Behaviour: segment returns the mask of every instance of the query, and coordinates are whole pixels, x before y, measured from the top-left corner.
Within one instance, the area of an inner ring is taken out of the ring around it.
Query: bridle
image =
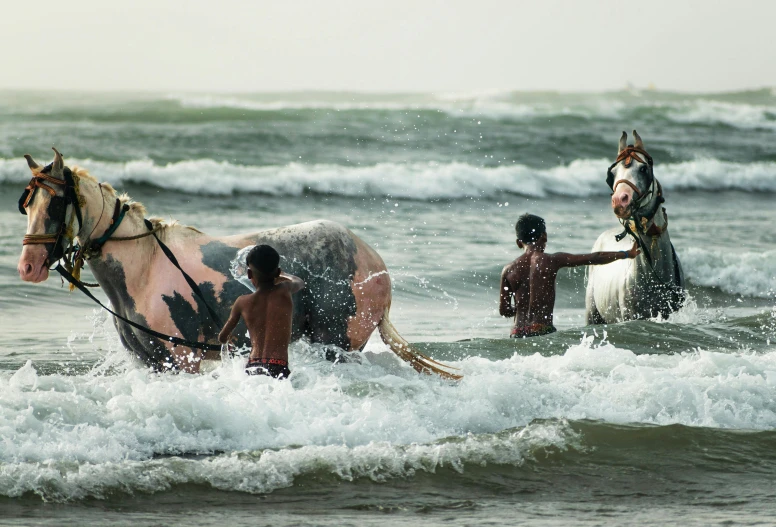
[[[84,225],[77,176],[67,167],[63,167],[63,180],[51,176],[53,162],[39,171],[33,171],[33,176],[18,201],[18,207],[21,214],[27,216],[27,209],[32,202],[38,189],[42,189],[50,194],[51,202],[48,207],[48,214],[51,221],[60,223],[56,233],[25,234],[22,245],[52,245],[47,250],[45,265],[49,267],[64,257],[64,267],[58,262],[54,270],[70,283],[70,290],[77,288],[100,306],[125,323],[157,338],[170,342],[175,345],[210,351],[221,351],[221,345],[194,342],[175,336],[167,335],[148,328],[123,316],[106,306],[89,291],[86,287],[98,287],[98,284],[86,284],[80,280],[80,271],[84,261],[101,253],[102,247],[107,241],[129,241],[152,236],[168,259],[182,274],[187,283],[204,304],[210,316],[218,327],[223,327],[220,317],[209,304],[197,283],[183,270],[172,251],[156,235],[162,227],[161,223],[154,224],[145,218],[144,222],[148,231],[134,236],[119,237],[113,236],[130,208],[129,205],[116,198],[113,216],[110,225],[103,235],[93,240],[88,240],[85,247],[80,247],[74,243]],[[59,196],[57,192],[51,185],[64,186],[63,196]],[[67,211],[71,205],[75,213],[67,220]],[[73,224],[76,217],[79,223],[78,231],[73,231]],[[67,242],[68,248],[63,244],[62,239]],[[31,157],[28,161],[32,167]]]
[[[630,145],[621,151],[615,161],[607,170],[607,183],[613,194],[621,183],[631,187],[636,195],[631,208],[631,216],[620,221],[624,228],[623,232],[615,236],[616,241],[620,241],[628,235],[632,236],[641,249],[651,268],[653,267],[652,257],[649,249],[643,241],[641,235],[653,237],[653,241],[667,230],[667,216],[663,208],[663,213],[665,221],[664,226],[660,227],[653,221],[661,206],[665,201],[660,183],[655,178],[653,172],[653,158],[642,148]],[[627,169],[635,160],[648,167],[648,190],[643,191],[630,181],[623,179],[615,181],[613,169],[621,162]],[[654,201],[654,205],[647,211],[643,210],[650,201]]]
[[[52,245],[47,250],[46,266],[61,259],[67,251],[65,245],[69,243],[71,253],[76,236],[84,224],[77,190],[78,180],[67,166],[63,168],[64,179],[59,179],[50,175],[54,164],[49,164],[40,171],[35,173],[18,201],[18,207],[21,214],[27,215],[26,209],[32,202],[38,189],[42,189],[50,194],[51,200],[48,209],[49,218],[60,226],[55,233],[31,234],[25,234],[22,245]],[[59,196],[52,185],[64,186],[63,196]],[[69,223],[67,220],[68,206],[72,206],[75,213],[71,215]],[[74,219],[78,220],[78,231],[73,232]]]
[[[654,195],[656,183],[653,173],[653,159],[644,149],[633,146],[628,146],[621,151],[615,161],[607,171],[607,184],[611,189],[613,194],[620,184],[625,184],[631,187],[637,196],[634,202],[640,208],[641,204],[647,196]],[[614,180],[614,176],[613,169],[622,161],[625,168],[629,168],[633,162],[635,160],[649,167],[648,171],[649,185],[649,191],[644,192],[630,181],[624,179]]]

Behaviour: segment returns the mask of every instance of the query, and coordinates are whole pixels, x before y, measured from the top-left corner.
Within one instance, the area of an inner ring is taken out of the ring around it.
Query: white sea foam
[[[132,368],[114,375],[39,375],[30,362],[15,372],[0,372],[0,495],[17,496],[30,490],[51,499],[100,497],[111,491],[160,491],[176,483],[209,484],[216,488],[262,493],[291,485],[297,476],[321,470],[344,479],[367,477],[377,480],[447,467],[465,471],[465,464],[522,464],[541,448],[582,449],[589,447],[562,420],[594,419],[614,423],[644,423],[768,430],[776,427],[776,350],[759,354],[702,351],[670,355],[639,355],[605,342],[596,345],[590,337],[560,356],[519,356],[497,361],[472,356],[454,364],[466,375],[459,384],[419,375],[388,352],[382,344],[371,341],[362,364],[331,365],[303,344],[294,344],[291,360],[295,370],[289,382],[244,375],[242,360],[232,360],[208,375],[160,375]],[[204,460],[154,457],[161,454],[204,453],[227,452]],[[555,419],[548,423],[535,423],[534,419]]]
[[[753,297],[770,298],[776,294],[776,250],[757,252],[745,252],[693,247],[678,250],[686,274],[692,283],[697,285],[718,288],[725,292],[733,294]]]
[[[430,444],[395,445],[385,442],[372,442],[363,446],[349,447],[344,445],[310,446],[289,449],[239,452],[215,456],[202,460],[175,457],[140,461],[130,460],[76,466],[59,461],[49,460],[43,463],[18,463],[0,469],[0,493],[14,498],[30,491],[55,501],[72,501],[91,497],[102,498],[115,490],[151,492],[166,491],[174,484],[192,484],[209,485],[219,490],[255,493],[268,493],[281,488],[290,487],[297,476],[325,471],[349,482],[363,477],[380,482],[399,477],[410,477],[419,471],[432,473],[445,468],[463,472],[465,465],[507,464],[520,465],[533,458],[536,452],[552,449],[565,450],[579,445],[578,435],[564,422],[545,424],[533,424],[519,431],[497,434],[469,435],[460,441],[442,441]]]
[[[273,111],[311,109],[321,109],[338,111],[355,110],[389,110],[436,109],[430,105],[423,103],[418,103],[377,101],[373,102],[363,101],[342,101],[332,102],[316,100],[304,100],[300,101],[286,100],[267,101],[247,99],[233,96],[193,95],[169,97],[179,101],[182,107],[207,109],[214,108],[226,108],[257,111]]]
[[[290,98],[279,95],[277,99],[265,97],[214,95],[169,95],[169,99],[178,101],[183,108],[212,109],[220,108],[257,111],[312,110],[345,111],[361,110],[416,111],[426,110],[443,112],[452,115],[527,118],[539,116],[581,114],[592,116],[596,110],[606,112],[611,107],[620,108],[621,104],[607,105],[603,107],[599,104],[590,105],[589,112],[586,106],[570,107],[566,105],[559,106],[551,103],[540,102],[530,103],[514,103],[495,92],[487,94],[448,94],[437,96],[430,94],[410,94],[402,96],[366,96],[362,94],[344,94],[337,97],[323,97],[318,94],[310,94],[305,97]]]
[[[226,195],[249,192],[281,196],[297,196],[307,192],[352,197],[389,196],[410,199],[460,199],[472,197],[496,197],[507,193],[539,198],[548,195],[588,196],[609,194],[604,174],[611,161],[604,159],[580,159],[564,165],[543,169],[514,164],[492,167],[479,167],[463,163],[383,163],[367,166],[347,166],[323,164],[310,165],[294,163],[283,166],[245,166],[205,159],[158,165],[145,159],[121,163],[86,160],[70,162],[86,167],[99,179],[118,185],[132,182],[203,195]],[[656,175],[666,190],[737,190],[749,192],[776,192],[776,162],[743,163],[725,162],[714,159],[700,159],[678,163],[658,165]],[[0,159],[0,183],[23,183],[29,179],[29,172],[24,163],[17,160]]]

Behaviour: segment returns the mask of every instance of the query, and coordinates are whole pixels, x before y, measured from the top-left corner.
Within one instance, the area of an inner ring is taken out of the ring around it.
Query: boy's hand
[[[635,258],[641,253],[638,242],[634,241],[633,245],[630,250],[627,251],[627,255],[629,259],[633,259]]]
[[[297,292],[303,289],[305,285],[304,281],[298,277],[294,275],[286,273],[281,271],[281,274],[278,278],[278,283],[283,282],[288,282],[287,286],[292,294]]]

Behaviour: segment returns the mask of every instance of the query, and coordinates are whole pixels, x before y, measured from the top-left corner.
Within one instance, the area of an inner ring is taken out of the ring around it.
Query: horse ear
[[[31,155],[27,154],[23,155],[27,161],[29,168],[33,171],[37,172],[40,168],[38,164],[34,161]]]
[[[642,140],[635,130],[633,130],[634,142],[634,146],[637,148],[644,150],[644,145]]]
[[[52,147],[52,149],[55,153],[55,157],[52,166],[52,175],[61,175],[62,179],[64,177],[62,174],[64,167],[64,163],[63,158],[56,148]]]
[[[619,141],[618,154],[619,155],[627,146],[627,132],[623,131]]]

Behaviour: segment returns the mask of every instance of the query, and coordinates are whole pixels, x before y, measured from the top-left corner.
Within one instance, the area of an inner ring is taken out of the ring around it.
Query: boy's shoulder
[[[233,306],[238,307],[245,301],[245,297],[249,295],[240,295],[234,300],[233,305]]]
[[[288,284],[286,281],[282,281],[271,286],[260,289],[251,294],[245,296],[253,296],[256,298],[263,296],[269,297],[284,296],[290,296],[290,292],[288,288]]]
[[[529,254],[525,253],[519,256],[509,263],[504,266],[503,271],[506,272],[509,270],[514,269],[521,265],[524,262],[530,260]]]
[[[517,258],[511,262],[505,265],[502,270],[502,277],[507,277],[512,276],[519,271],[520,267],[521,267],[524,260],[525,255],[522,255]]]

